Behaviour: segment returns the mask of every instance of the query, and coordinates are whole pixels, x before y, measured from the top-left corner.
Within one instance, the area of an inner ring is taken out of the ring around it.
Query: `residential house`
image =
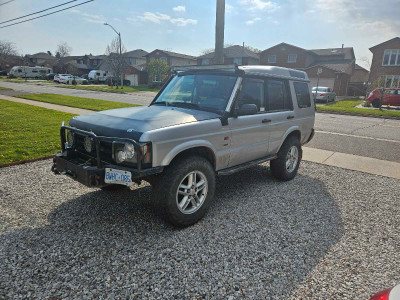
[[[56,63],[54,68],[54,72],[59,73],[66,73],[80,76],[84,74],[88,74],[91,70],[95,70],[100,68],[100,66],[106,57],[105,55],[94,56],[90,54],[91,55],[77,56],[68,56],[63,58],[59,58]]]
[[[12,67],[17,66],[21,66],[25,65],[24,58],[20,56],[16,55],[2,55],[4,56],[0,56],[0,70],[3,70],[10,71]]]
[[[49,54],[44,52],[40,52],[32,55],[27,55],[25,56],[26,64],[32,67],[37,66],[48,67],[52,68],[55,63],[56,63],[57,59],[57,58]]]
[[[376,81],[383,79],[386,87],[400,87],[400,37],[396,37],[392,39],[372,47],[369,50],[373,53],[373,57],[369,77],[369,82],[373,86]]]
[[[309,50],[285,43],[281,43],[265,50],[260,53],[260,64],[265,65],[277,66],[297,69],[305,71],[309,76],[312,87],[316,86],[319,76],[319,86],[331,87],[338,95],[343,96],[347,95],[351,77],[355,67],[355,57],[353,48],[349,47],[320,49],[315,49]]]
[[[167,63],[169,67],[177,66],[192,65],[196,65],[197,61],[196,57],[190,55],[182,54],[164,50],[157,49],[145,55],[146,59],[146,64],[148,64],[153,61],[159,59],[166,62]],[[149,81],[157,83],[162,81],[160,77],[161,76],[154,75]]]
[[[350,96],[364,96],[366,95],[366,91],[369,75],[369,71],[355,63],[355,67],[352,76],[351,76],[349,85],[348,94]]]
[[[259,54],[252,51],[243,46],[238,45],[234,45],[229,47],[224,48],[224,64],[251,65],[255,65],[259,64],[260,60]],[[214,57],[215,59],[215,52],[211,52],[197,57],[197,65],[206,65],[215,64]]]
[[[147,51],[140,49],[135,49],[137,50],[130,51],[123,54],[124,58],[126,59],[126,63],[130,66],[134,66],[146,64],[146,57],[145,57],[148,53]]]

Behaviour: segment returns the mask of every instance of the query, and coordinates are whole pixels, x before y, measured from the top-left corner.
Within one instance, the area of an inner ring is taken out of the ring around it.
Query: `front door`
[[[235,166],[246,162],[266,156],[268,153],[268,141],[269,137],[268,128],[270,120],[268,118],[265,107],[265,89],[264,80],[249,78],[244,78],[238,98],[238,107],[244,104],[255,104],[258,110],[258,114],[234,117],[230,117],[228,121],[231,132],[231,152],[229,164],[229,167]]]

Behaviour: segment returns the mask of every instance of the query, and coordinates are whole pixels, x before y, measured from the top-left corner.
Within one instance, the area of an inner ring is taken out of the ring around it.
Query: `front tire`
[[[287,181],[291,180],[296,176],[302,157],[302,150],[300,142],[298,138],[294,136],[292,136],[286,139],[278,153],[278,158],[270,161],[270,166],[272,175],[276,178],[283,181]]]
[[[205,215],[208,210],[214,196],[215,188],[215,172],[213,167],[207,159],[197,156],[188,156],[178,160],[169,166],[161,176],[158,183],[153,186],[153,196],[159,209],[167,218],[172,225],[180,227],[186,227],[196,223]]]

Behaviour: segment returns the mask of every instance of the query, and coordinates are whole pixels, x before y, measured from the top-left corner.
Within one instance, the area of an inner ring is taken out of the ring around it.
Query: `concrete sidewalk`
[[[61,111],[62,112],[80,115],[85,114],[93,113],[95,111],[84,109],[71,107],[60,105],[43,102],[31,100],[20,98],[2,95],[0,95],[0,99],[1,99],[14,102],[22,103],[26,104],[45,108],[53,110]]]

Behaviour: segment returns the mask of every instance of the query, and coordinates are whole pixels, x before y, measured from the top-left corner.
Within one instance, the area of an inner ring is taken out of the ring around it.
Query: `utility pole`
[[[224,52],[223,54],[224,46],[224,39],[225,7],[225,0],[216,0],[216,20],[215,41],[215,64],[223,64],[224,62]]]
[[[104,25],[111,27],[116,34],[117,34],[119,38],[119,42],[120,58],[120,75],[121,89],[123,89],[123,61],[122,50],[122,46],[121,33],[115,30],[115,28],[111,25],[107,23],[104,23]]]

